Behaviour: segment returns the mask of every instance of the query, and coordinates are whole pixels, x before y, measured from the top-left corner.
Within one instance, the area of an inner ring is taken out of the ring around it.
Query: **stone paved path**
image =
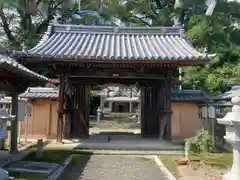
[[[113,155],[93,155],[87,163],[84,169],[81,171],[82,165],[78,164],[66,170],[60,178],[59,180],[115,180],[168,180],[164,173],[160,171],[159,167],[156,165],[154,161],[145,158],[133,156]]]

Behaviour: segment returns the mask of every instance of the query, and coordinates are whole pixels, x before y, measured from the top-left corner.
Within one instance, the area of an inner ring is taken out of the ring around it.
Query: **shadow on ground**
[[[59,180],[80,180],[83,175],[84,175],[84,170],[92,155],[93,154],[87,153],[79,153],[78,152],[79,156],[74,156],[71,162],[68,167],[64,170],[63,174],[57,179]]]
[[[37,157],[36,148],[32,148],[32,152],[28,154],[25,158],[21,159],[24,161],[43,162],[52,163],[63,164],[68,157],[72,154],[76,154],[78,156],[74,156],[71,161],[67,168],[64,171],[58,180],[65,180],[69,179],[74,180],[79,180],[83,172],[86,165],[91,157],[93,153],[88,151],[77,151],[73,150],[57,149],[45,149],[42,154],[42,157]],[[18,178],[23,179],[34,179],[38,180],[43,179],[43,176],[35,173],[26,173],[22,174],[16,172],[15,174],[14,171],[11,175]],[[3,167],[6,168],[10,165]]]
[[[32,161],[43,162],[56,163],[60,164],[64,163],[65,160],[72,154],[76,154],[90,156],[92,155],[92,153],[87,151],[76,151],[72,150],[58,149],[45,149],[42,154],[42,156],[41,158],[37,157],[36,153],[36,149],[33,149],[32,152],[27,155],[23,160],[26,161]]]

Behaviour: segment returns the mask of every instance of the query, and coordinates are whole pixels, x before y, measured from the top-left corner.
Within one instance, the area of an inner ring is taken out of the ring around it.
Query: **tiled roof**
[[[173,89],[172,92],[172,100],[181,101],[181,100],[188,101],[209,101],[210,99],[203,91],[199,90],[183,90]]]
[[[32,99],[42,99],[40,98],[47,99],[57,99],[58,97],[58,90],[57,90],[53,88],[46,88],[36,87],[32,87],[34,88],[29,88],[23,93],[19,95],[20,97]]]
[[[192,45],[188,38],[184,34],[181,27],[119,27],[97,26],[69,25],[65,24],[51,24],[40,42],[33,48],[25,52],[18,54],[21,57],[29,56],[30,57],[49,58],[69,60],[112,60],[197,60],[206,58],[206,54],[198,52]]]
[[[210,99],[208,96],[201,91],[199,90],[172,90],[172,100],[179,101],[209,101]],[[53,99],[57,99],[58,97],[58,90],[57,90],[53,88],[28,88],[27,91],[20,95],[20,97],[28,98],[33,99],[44,98]]]
[[[9,56],[5,55],[5,54],[0,52],[0,69],[4,69],[8,71],[10,71],[17,72],[19,76],[23,76],[21,75],[33,77],[40,80],[44,80],[49,81],[49,79],[32,71],[25,67]]]

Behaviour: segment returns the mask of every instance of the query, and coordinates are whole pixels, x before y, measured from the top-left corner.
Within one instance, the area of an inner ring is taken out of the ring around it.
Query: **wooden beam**
[[[24,59],[26,63],[31,64],[36,64],[41,63],[39,64],[45,63],[49,64],[50,63],[63,63],[63,62],[68,64],[72,63],[77,64],[83,63],[102,64],[131,64],[148,65],[152,64],[153,65],[181,65],[185,66],[194,65],[205,65],[207,62],[203,59],[195,60],[197,59],[184,59],[176,60],[178,59],[160,60],[147,60],[143,59],[135,60],[121,60],[101,59],[77,59],[76,61],[76,58],[54,57],[56,58],[48,57],[33,57],[29,56],[27,57],[19,57],[19,59]]]
[[[65,72],[66,76],[73,77],[86,77],[113,78],[117,78],[115,77],[122,78],[136,78],[157,79],[162,79],[167,75],[174,77],[178,77],[179,75],[178,69],[174,67],[170,68],[169,67],[161,68],[149,68],[151,67],[145,68],[123,68],[119,67],[109,68],[96,68],[80,67],[62,68],[59,64],[59,66],[58,70],[63,69],[67,72]],[[62,74],[62,70],[58,72]]]
[[[144,75],[132,76],[131,74],[127,75],[121,75],[117,73],[113,73],[113,74],[108,76],[100,75],[101,76],[93,75],[70,75],[67,77],[72,78],[91,78],[106,79],[106,78],[111,79],[136,79],[153,80],[160,80],[165,78],[162,76],[158,76],[160,75],[154,74],[157,76],[150,76]]]
[[[74,84],[79,84],[86,83],[102,85],[107,84],[118,84],[133,85],[137,83],[146,85],[154,83],[160,81],[158,80],[139,79],[127,79],[111,78],[112,79],[106,78],[94,78],[88,77],[90,78],[70,78],[71,82]]]
[[[18,151],[18,95],[16,91],[14,93],[13,91],[11,95],[12,97],[12,110],[11,114],[16,116],[15,121],[14,119],[11,123],[11,136],[10,140],[11,138],[10,147],[10,153],[17,153]]]

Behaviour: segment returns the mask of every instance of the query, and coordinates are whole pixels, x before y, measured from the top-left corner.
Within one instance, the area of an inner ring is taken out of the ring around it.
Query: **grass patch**
[[[89,154],[84,154],[86,155],[81,155],[73,156],[73,157],[70,163],[64,171],[64,172],[61,176],[60,180],[76,179],[80,179],[79,178],[82,174],[86,165],[91,157],[91,155]]]
[[[83,169],[90,158],[92,156],[88,155],[76,155],[78,156],[73,156],[73,157],[69,165],[69,166],[73,166],[81,164],[83,165]]]
[[[232,153],[214,153],[212,154],[205,154],[195,155],[191,157],[191,161],[194,162],[204,162],[205,164],[212,165],[218,165],[224,167],[230,166],[233,162],[233,157]]]
[[[205,154],[195,155],[191,157],[191,163],[198,164],[203,163],[210,166],[223,168],[228,167],[232,164],[232,160],[233,156],[232,153],[215,153],[211,154]],[[169,171],[178,179],[180,176],[179,172],[178,171],[178,166],[179,166],[176,161],[180,156],[178,155],[160,155],[159,158],[164,164]]]
[[[15,180],[42,180],[48,177],[48,175],[44,174],[28,173],[13,172],[9,172],[9,174],[12,178],[13,176]]]

